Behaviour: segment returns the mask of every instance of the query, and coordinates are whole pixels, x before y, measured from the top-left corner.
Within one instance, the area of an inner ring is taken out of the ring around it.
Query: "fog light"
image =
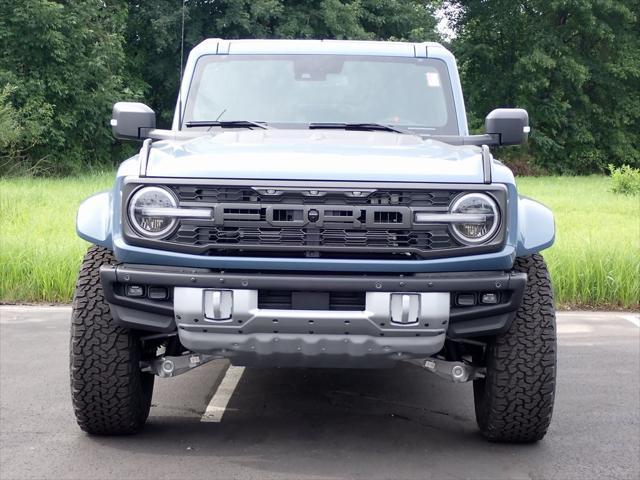
[[[148,298],[154,300],[164,300],[168,298],[168,292],[166,288],[164,287],[149,287],[148,294]]]
[[[481,303],[486,304],[497,304],[498,302],[498,295],[495,293],[486,293],[482,295],[481,299]]]
[[[476,301],[475,294],[471,293],[469,294],[458,294],[456,297],[456,304],[459,306],[472,306],[476,304]]]
[[[126,296],[131,297],[140,297],[144,296],[144,289],[142,286],[136,285],[128,285],[126,288]]]

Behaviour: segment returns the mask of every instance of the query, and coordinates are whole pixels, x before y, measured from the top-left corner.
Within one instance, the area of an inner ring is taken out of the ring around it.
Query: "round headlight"
[[[156,238],[160,238],[166,236],[176,225],[176,218],[160,213],[165,208],[177,208],[177,203],[176,198],[166,189],[159,187],[143,187],[134,194],[130,200],[128,209],[130,222],[137,232],[145,237]]]
[[[479,216],[477,221],[461,223],[455,223],[450,226],[456,239],[462,243],[469,245],[475,245],[483,243],[491,239],[497,230],[500,222],[499,210],[495,201],[487,195],[479,193],[472,193],[461,196],[453,202],[450,209],[450,213],[457,214],[466,214]]]

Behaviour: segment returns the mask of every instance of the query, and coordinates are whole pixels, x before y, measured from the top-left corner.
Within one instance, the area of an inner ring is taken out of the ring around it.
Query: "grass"
[[[95,192],[109,188],[113,181],[113,173],[75,178],[57,179],[12,178],[0,180],[0,302],[70,302],[79,265],[88,245],[75,234],[75,215],[81,201]]]
[[[555,245],[543,253],[550,269],[558,303],[566,307],[638,308],[640,304],[640,197],[615,194],[610,191],[610,178],[591,175],[591,177],[526,177],[517,179],[519,192],[542,202],[554,211],[557,232]]]
[[[519,191],[548,205],[555,212],[557,231],[556,244],[544,254],[551,270],[558,302],[565,307],[638,308],[640,301],[640,235],[639,198],[613,194],[609,190],[611,181],[605,177],[531,177],[518,179]],[[75,213],[80,202],[94,192],[108,188],[114,179],[112,173],[64,179],[0,179],[0,302],[68,302],[71,298],[78,267],[87,245],[75,235]]]

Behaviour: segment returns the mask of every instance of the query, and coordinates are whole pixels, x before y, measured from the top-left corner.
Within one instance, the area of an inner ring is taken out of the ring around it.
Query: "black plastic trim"
[[[204,288],[267,289],[322,291],[391,291],[395,292],[492,291],[510,290],[518,286],[523,288],[526,281],[526,274],[520,273],[488,272],[428,273],[405,275],[327,275],[256,273],[232,273],[176,267],[149,268],[141,265],[122,264],[117,266],[107,265],[100,268],[102,281],[109,280],[126,283]]]
[[[107,300],[111,305],[152,314],[151,320],[141,315],[141,321],[137,328],[155,331],[168,331],[174,327],[174,323],[161,321],[161,317],[173,317],[173,306],[171,302],[127,297],[117,292],[117,285],[130,284],[175,287],[284,290],[317,292],[336,291],[431,292],[499,291],[507,301],[494,305],[480,305],[464,308],[450,308],[450,337],[463,337],[488,335],[508,328],[514,313],[521,304],[527,279],[526,273],[494,272],[429,273],[408,275],[344,275],[252,273],[230,273],[199,269],[122,264],[102,266],[100,270],[101,282]],[[127,320],[126,326],[133,328],[131,320]],[[117,321],[122,315],[114,315]],[[129,311],[126,317],[133,318]],[[496,327],[498,318],[500,324]]]
[[[139,308],[139,304],[134,308],[113,303],[110,303],[110,309],[114,323],[130,329],[163,333],[169,333],[175,331],[176,327],[172,308],[170,313],[164,314],[156,313]]]
[[[496,315],[487,316],[461,321],[452,319],[447,332],[448,337],[454,339],[488,337],[503,333],[509,328],[514,317],[517,311],[512,311]]]
[[[247,252],[251,252],[253,256],[264,256],[264,252],[284,252],[288,253],[287,257],[297,257],[293,252],[300,254],[310,251],[321,252],[323,258],[337,258],[332,256],[338,254],[369,254],[363,258],[376,258],[376,255],[388,255],[384,258],[398,260],[435,259],[456,256],[474,255],[498,252],[503,249],[503,242],[498,237],[494,238],[498,243],[492,243],[487,245],[455,247],[445,249],[423,250],[411,247],[403,248],[393,248],[369,246],[365,247],[315,246],[254,244],[240,245],[210,245],[196,246],[163,240],[154,240],[131,236],[128,230],[125,236],[128,244],[155,249],[182,253],[203,255],[209,253],[216,256],[228,256],[241,255],[235,252],[243,252],[246,258]],[[222,254],[221,251],[229,251],[227,255]]]

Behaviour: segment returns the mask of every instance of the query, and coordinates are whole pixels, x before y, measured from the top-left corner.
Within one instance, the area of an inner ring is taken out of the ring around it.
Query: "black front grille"
[[[342,187],[286,186],[279,187],[253,186],[183,185],[167,182],[166,186],[174,192],[181,208],[209,208],[212,213],[211,219],[181,218],[170,236],[161,240],[144,239],[136,235],[129,225],[125,225],[125,237],[133,244],[200,255],[221,256],[410,260],[451,256],[498,250],[504,238],[504,229],[500,230],[491,244],[471,247],[463,245],[454,238],[447,224],[416,224],[413,220],[415,209],[432,213],[447,213],[452,202],[468,188],[460,186],[446,188],[404,189],[377,184]],[[503,191],[494,188],[496,199],[504,206],[505,197]],[[125,194],[130,195],[136,185],[131,185]]]
[[[168,240],[173,243],[198,248],[201,253],[229,255],[261,251],[271,255],[286,247],[290,256],[330,256],[337,258],[346,252],[370,253],[371,257],[401,254],[406,258],[419,257],[421,252],[454,248],[460,246],[454,239],[445,225],[413,226],[411,208],[421,207],[436,211],[445,212],[453,198],[459,194],[460,190],[365,190],[359,191],[332,190],[266,189],[233,187],[177,185],[172,187],[182,205],[210,206],[215,210],[213,222],[184,221]]]
[[[182,225],[172,238],[173,242],[198,246],[215,245],[219,248],[231,247],[235,248],[246,247],[256,248],[276,245],[289,246],[303,246],[311,250],[317,247],[361,247],[359,248],[376,247],[388,249],[417,249],[422,250],[443,249],[457,246],[445,226],[435,227],[427,231],[386,229],[366,230],[294,228],[256,227],[206,227],[194,225]]]
[[[268,195],[251,188],[237,187],[176,185],[172,187],[180,202],[223,203],[273,203],[298,205],[303,204],[315,204],[319,202],[335,205],[387,205],[433,207],[448,207],[452,200],[459,194],[461,190],[402,190],[396,189],[380,191],[376,191],[370,194],[362,190],[362,196],[348,196],[341,192],[330,191],[322,192],[320,196],[308,195],[302,195],[296,191],[284,191],[278,195]]]
[[[328,310],[341,311],[361,311],[365,310],[366,296],[366,292],[348,291],[339,291],[337,292],[320,292],[320,294],[325,296]],[[294,309],[294,296],[298,294],[303,294],[306,292],[295,292],[283,290],[258,290],[258,308],[263,309],[272,309],[289,310]],[[306,307],[303,299],[301,305],[296,305],[296,309],[317,309]]]

